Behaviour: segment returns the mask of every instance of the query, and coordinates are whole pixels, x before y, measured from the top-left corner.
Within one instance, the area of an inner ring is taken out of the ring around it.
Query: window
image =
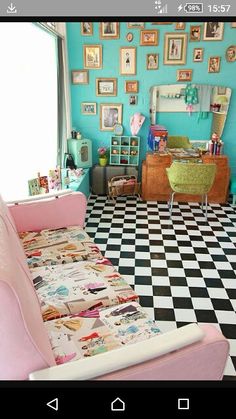
[[[1,55],[0,78],[0,182],[0,193],[6,201],[27,196],[28,192],[28,179],[37,177],[38,171],[42,175],[48,175],[48,170],[55,167],[57,163],[58,119],[57,45],[56,37],[32,23],[11,23],[0,23]]]

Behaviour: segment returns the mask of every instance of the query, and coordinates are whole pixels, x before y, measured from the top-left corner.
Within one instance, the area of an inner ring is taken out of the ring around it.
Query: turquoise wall
[[[145,29],[159,29],[159,45],[150,47],[139,45],[140,29],[127,29],[127,23],[120,23],[120,38],[116,40],[100,40],[99,35],[99,23],[93,23],[94,29],[93,36],[81,36],[80,23],[67,23],[69,70],[83,69],[83,44],[103,44],[103,69],[89,70],[89,85],[71,85],[72,117],[72,123],[75,128],[82,131],[83,136],[93,140],[93,161],[97,163],[97,147],[102,146],[109,146],[111,132],[99,131],[99,103],[123,103],[123,123],[125,136],[130,134],[130,116],[137,111],[146,116],[146,120],[139,133],[141,140],[141,160],[145,158],[145,154],[147,150],[146,141],[149,124],[149,88],[156,84],[167,84],[176,83],[176,70],[182,68],[193,69],[193,83],[227,86],[233,89],[228,117],[222,138],[225,144],[224,152],[229,156],[232,171],[236,176],[236,62],[232,63],[227,62],[225,58],[226,49],[231,45],[236,45],[236,29],[232,28],[230,23],[225,23],[223,41],[210,41],[188,42],[186,66],[175,66],[163,65],[164,39],[165,32],[175,32],[175,25],[154,25],[145,22]],[[170,134],[187,134],[193,139],[209,139],[209,128],[211,124],[211,117],[198,123],[196,114],[190,117],[185,113],[177,113],[172,115],[162,114],[159,121],[165,124]],[[119,69],[119,51],[121,46],[137,46],[137,74],[133,76],[121,76]],[[97,97],[95,83],[96,77],[117,77],[117,97]],[[124,82],[129,79],[139,81],[138,105],[129,105],[129,94],[124,93]],[[159,70],[146,70],[146,53],[159,53]],[[221,67],[219,73],[208,73],[208,60],[209,56],[221,56]],[[91,116],[81,114],[81,102],[97,102],[97,115]],[[193,63],[193,49],[197,47],[204,47],[204,61],[200,63]],[[126,37],[127,32],[132,32],[134,36],[132,43],[127,42]],[[184,32],[189,33],[190,23],[187,23]],[[191,22],[191,24],[204,24]]]

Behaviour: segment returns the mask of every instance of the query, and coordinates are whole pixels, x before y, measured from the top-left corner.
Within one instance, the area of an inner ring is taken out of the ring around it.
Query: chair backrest
[[[188,137],[186,136],[168,136],[167,143],[167,148],[192,148],[191,144]]]
[[[188,163],[173,162],[171,166],[167,171],[169,181],[173,190],[177,187],[180,188],[181,186],[183,192],[190,193],[190,189],[194,193],[198,194],[202,193],[203,194],[208,193],[213,184],[215,178],[216,170],[216,164]],[[179,192],[179,190],[176,191]]]

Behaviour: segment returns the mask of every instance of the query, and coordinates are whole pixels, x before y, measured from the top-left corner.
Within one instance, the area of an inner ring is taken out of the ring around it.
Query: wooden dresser
[[[146,160],[142,162],[142,200],[159,201],[169,201],[171,190],[165,169],[171,166],[172,160],[172,155],[160,155],[156,153],[147,153]],[[228,194],[230,175],[230,169],[228,163],[228,159],[226,155],[219,156],[207,155],[203,155],[201,159],[203,163],[215,163],[217,167],[216,175],[214,183],[208,195],[208,199],[209,203],[226,203],[228,199]],[[201,196],[188,195],[184,194],[175,194],[175,200],[179,202],[201,202]]]

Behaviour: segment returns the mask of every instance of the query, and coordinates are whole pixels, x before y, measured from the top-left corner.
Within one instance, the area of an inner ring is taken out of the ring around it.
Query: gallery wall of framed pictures
[[[70,74],[72,98],[72,118],[73,124],[82,130],[85,123],[86,136],[96,137],[95,141],[109,139],[109,135],[117,121],[123,125],[125,132],[130,133],[130,117],[136,112],[140,112],[149,119],[149,91],[152,86],[157,84],[180,83],[204,83],[222,85],[229,79],[230,74],[235,74],[236,66],[236,22],[206,22],[88,22],[76,23],[68,23],[68,50],[70,66]]]

